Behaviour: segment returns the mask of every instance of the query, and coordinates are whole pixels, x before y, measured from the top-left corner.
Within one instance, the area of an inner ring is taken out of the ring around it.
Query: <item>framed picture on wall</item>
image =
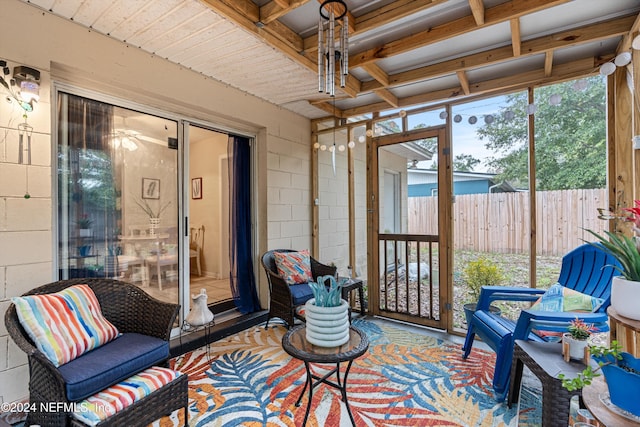
[[[160,179],[142,178],[142,199],[160,199]]]
[[[203,178],[200,177],[196,178],[192,178],[191,183],[192,199],[202,199],[202,179]]]

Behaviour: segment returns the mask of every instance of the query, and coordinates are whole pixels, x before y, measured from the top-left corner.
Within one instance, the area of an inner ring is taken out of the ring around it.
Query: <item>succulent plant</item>
[[[324,276],[318,276],[315,282],[308,282],[313,292],[315,300],[315,305],[321,307],[337,307],[341,305],[342,288],[349,279],[343,278],[338,281],[334,276],[328,275]],[[330,285],[326,285],[328,281]]]

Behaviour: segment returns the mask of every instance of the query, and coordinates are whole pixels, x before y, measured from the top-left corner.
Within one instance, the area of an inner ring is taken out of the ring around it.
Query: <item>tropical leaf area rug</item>
[[[347,385],[348,400],[357,426],[540,426],[541,413],[539,391],[523,386],[520,408],[509,409],[505,403],[498,403],[494,400],[491,384],[495,356],[493,352],[474,349],[467,360],[462,359],[461,346],[393,323],[370,319],[354,319],[354,325],[366,333],[371,344],[366,354],[355,360],[349,373]],[[267,330],[260,325],[212,344],[208,354],[205,348],[191,352],[172,360],[172,367],[189,375],[189,426],[301,426],[306,409],[307,394],[298,408],[294,405],[304,387],[306,375],[303,363],[284,352],[281,342],[286,329],[281,325],[275,325]],[[338,389],[322,384],[315,388],[307,426],[351,426],[348,412]],[[180,410],[154,423],[158,427],[183,425],[184,411]],[[315,372],[322,374],[323,365],[313,364]]]

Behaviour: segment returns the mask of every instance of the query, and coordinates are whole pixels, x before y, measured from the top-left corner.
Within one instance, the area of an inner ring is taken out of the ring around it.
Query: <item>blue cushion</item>
[[[302,305],[308,300],[314,297],[313,292],[310,286],[306,283],[302,284],[290,285],[289,288],[292,294],[293,300],[293,305]]]
[[[147,368],[165,361],[169,356],[169,343],[159,338],[152,337],[136,333],[125,333],[116,339],[69,362],[58,368],[66,384],[67,399],[74,401],[86,398]]]

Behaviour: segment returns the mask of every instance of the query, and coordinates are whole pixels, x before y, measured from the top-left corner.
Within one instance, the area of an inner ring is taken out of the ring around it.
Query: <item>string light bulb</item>
[[[616,56],[614,60],[614,64],[619,67],[625,66],[629,64],[631,62],[632,56],[630,52],[626,51],[625,51]]]

